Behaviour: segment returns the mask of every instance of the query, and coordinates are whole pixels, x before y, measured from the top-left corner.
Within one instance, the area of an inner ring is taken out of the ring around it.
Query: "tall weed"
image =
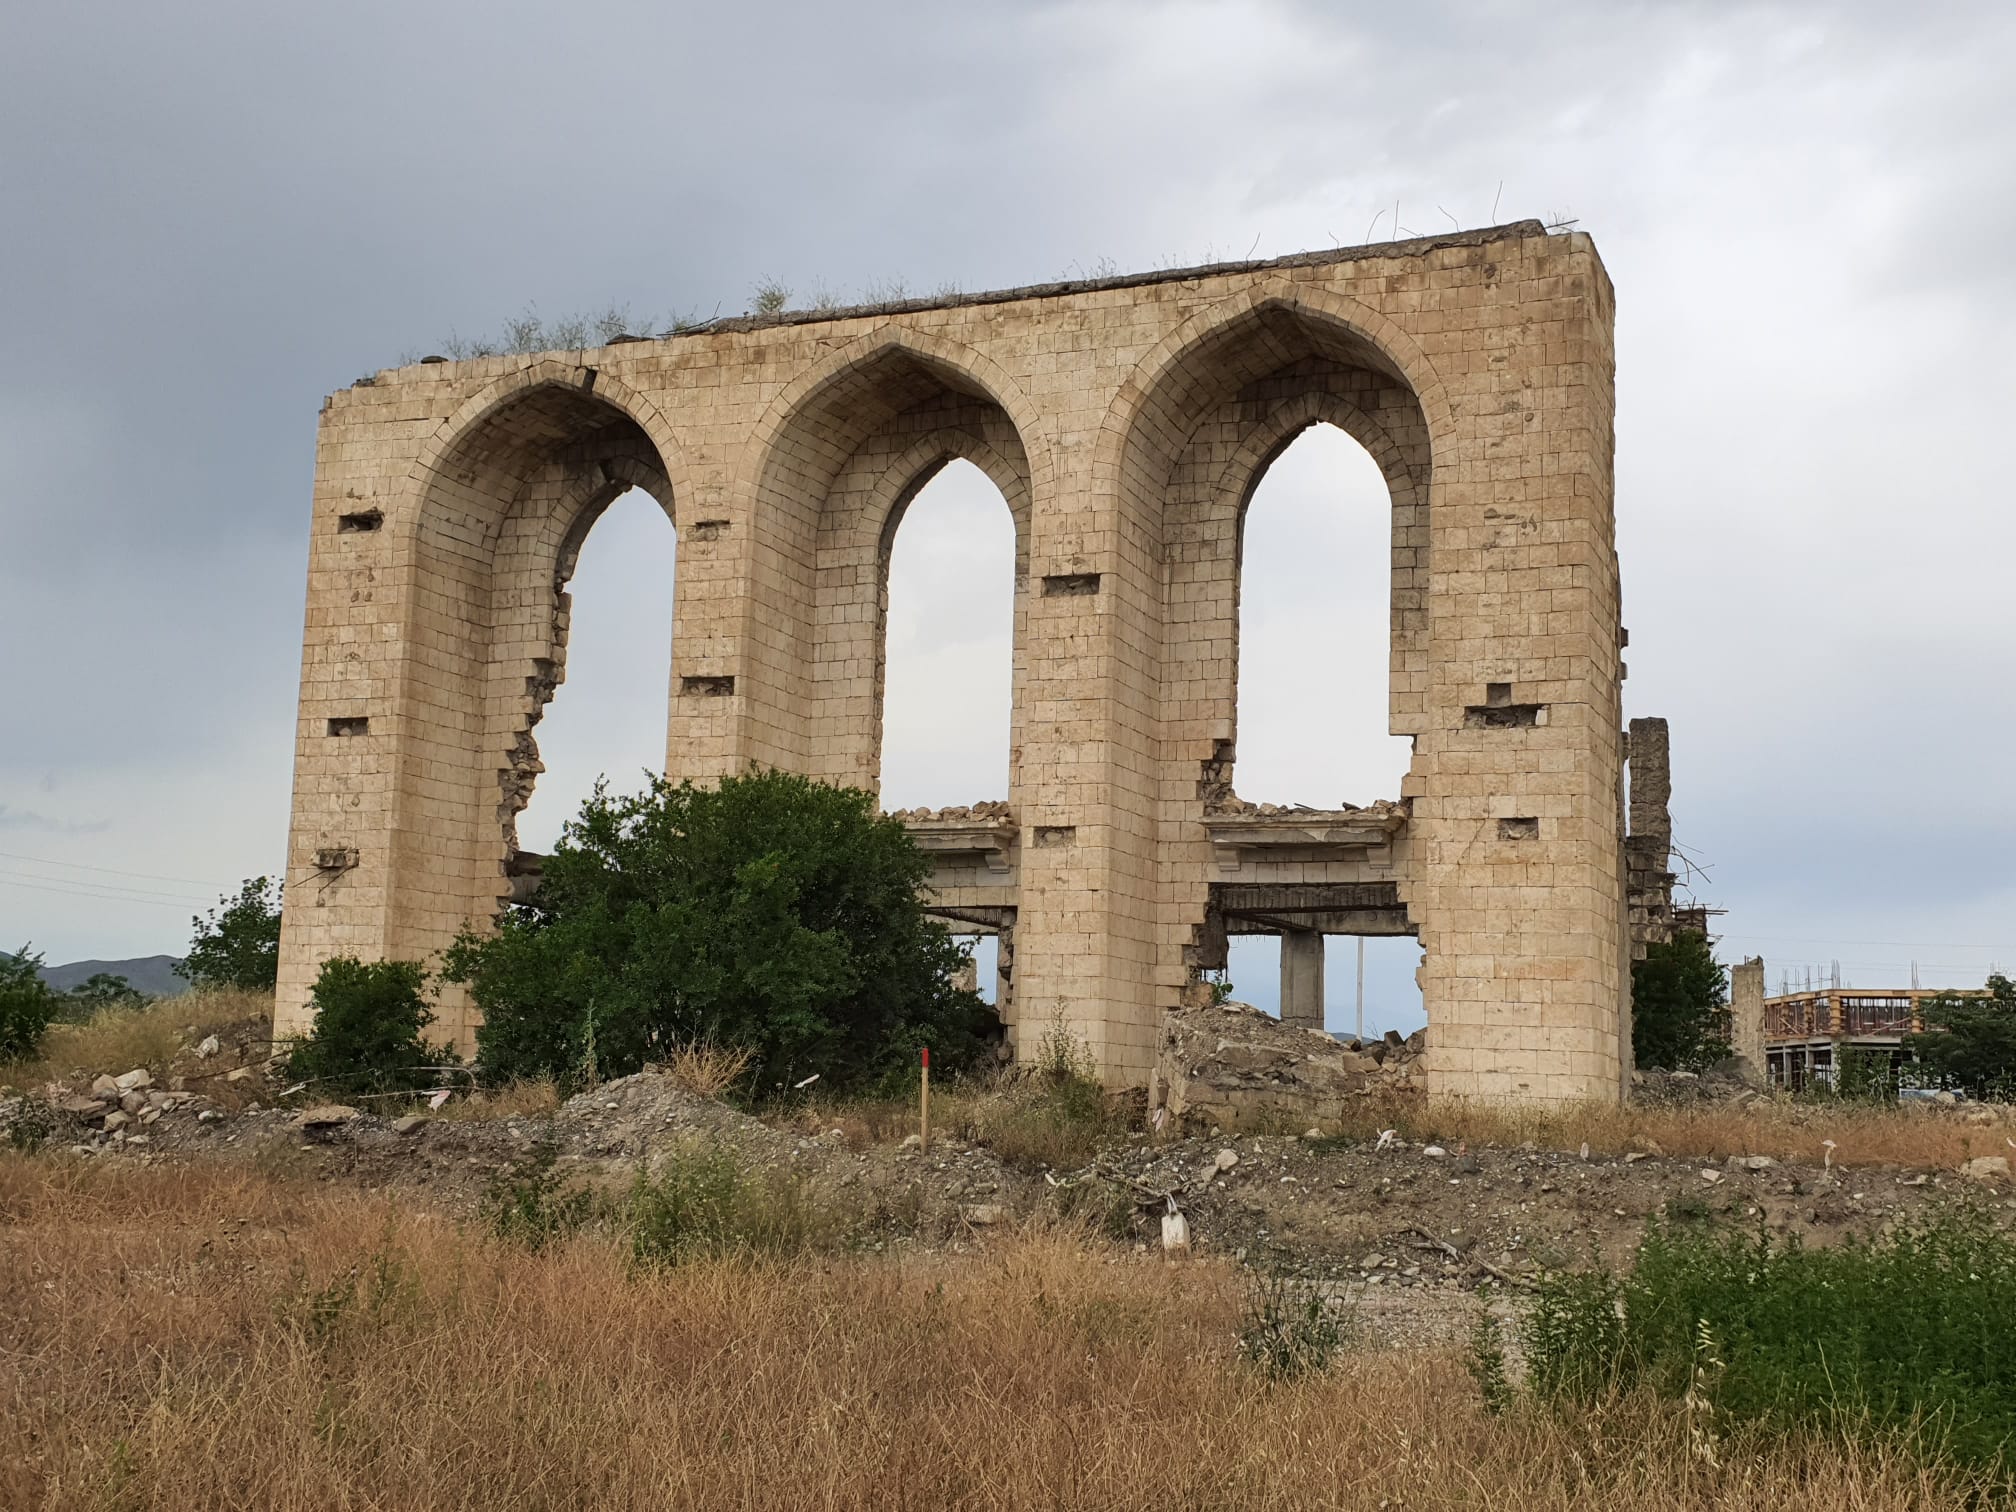
[[[1598,1273],[1548,1278],[1524,1329],[1530,1387],[1539,1397],[1584,1403],[1639,1387],[1703,1410],[1719,1423],[1896,1442],[1924,1461],[1965,1466],[2008,1481],[2016,1471],[2009,1445],[2016,1440],[2016,1333],[2007,1324],[2016,1293],[2016,1243],[1981,1214],[1964,1214],[1819,1251],[1788,1241],[1693,1227],[1657,1226],[1648,1234],[1628,1277]]]

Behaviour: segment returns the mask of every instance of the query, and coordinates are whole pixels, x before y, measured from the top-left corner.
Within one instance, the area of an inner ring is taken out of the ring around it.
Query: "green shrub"
[[[936,1065],[953,1072],[978,1057],[992,1016],[975,994],[952,986],[964,954],[944,926],[926,916],[918,894],[931,868],[899,821],[877,815],[872,794],[762,771],[708,788],[653,779],[641,795],[616,797],[598,788],[546,861],[533,903],[506,910],[493,935],[464,934],[448,955],[447,976],[468,986],[484,1017],[477,1048],[485,1073],[500,1080],[628,1074],[684,1045],[704,1043],[752,1050],[751,1090],[768,1097],[817,1072],[822,1090],[846,1093],[915,1065],[919,1046],[929,1045]]]
[[[991,1148],[1001,1159],[1016,1165],[1067,1170],[1081,1167],[1093,1158],[1102,1140],[1123,1129],[1124,1121],[1115,1111],[1096,1075],[1091,1054],[1070,1030],[1061,1005],[1021,1074],[994,1096],[973,1103],[963,1134]]]
[[[594,1196],[588,1189],[568,1186],[557,1173],[557,1144],[549,1137],[536,1142],[529,1153],[498,1176],[485,1190],[482,1202],[483,1214],[495,1236],[535,1252],[582,1229],[597,1214]]]
[[[38,1053],[44,1033],[60,1011],[61,1000],[40,976],[43,959],[26,945],[14,954],[0,953],[0,1062],[28,1059]]]
[[[246,880],[235,897],[227,896],[203,917],[191,919],[194,933],[187,956],[174,970],[197,987],[224,987],[255,991],[271,991],[277,982],[283,889],[280,881],[259,877]]]
[[[310,995],[315,1014],[309,1036],[295,1044],[289,1058],[289,1076],[295,1080],[316,1083],[323,1092],[348,1094],[412,1091],[440,1083],[438,1068],[452,1058],[452,1052],[426,1043],[421,1033],[435,1019],[422,994],[427,975],[418,963],[393,961],[363,962],[349,956],[325,961]]]
[[[1324,1297],[1312,1286],[1280,1273],[1268,1272],[1250,1283],[1240,1337],[1241,1355],[1271,1379],[1283,1380],[1328,1370],[1347,1340],[1344,1324],[1329,1308]]]
[[[61,1018],[71,1022],[82,1022],[101,1010],[138,1008],[149,1000],[123,976],[100,972],[93,975],[68,991],[61,1006]]]
[[[1705,1399],[1715,1421],[1779,1432],[1808,1431],[1895,1440],[1923,1457],[2010,1477],[2016,1430],[2016,1332],[2006,1326],[2011,1297],[2016,1297],[2016,1243],[1976,1214],[1819,1251],[1761,1236],[1654,1227],[1626,1279],[1602,1274],[1548,1277],[1524,1331],[1531,1390],[1543,1397],[1581,1402],[1642,1387],[1669,1398]]]
[[[728,1254],[796,1254],[833,1245],[840,1239],[838,1216],[820,1206],[795,1174],[745,1172],[723,1148],[692,1145],[664,1153],[651,1174],[639,1173],[623,1212],[635,1260],[649,1266],[672,1266],[695,1258]]]
[[[1472,1327],[1465,1361],[1468,1372],[1478,1387],[1488,1412],[1497,1416],[1505,1411],[1516,1401],[1516,1393],[1509,1375],[1501,1325],[1497,1317],[1489,1311],[1489,1293],[1484,1293],[1480,1299],[1484,1305]]]

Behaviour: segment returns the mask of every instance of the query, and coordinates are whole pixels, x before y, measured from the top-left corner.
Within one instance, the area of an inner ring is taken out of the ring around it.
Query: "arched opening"
[[[782,395],[761,432],[762,457],[751,502],[754,575],[810,583],[812,593],[754,618],[748,642],[748,755],[841,785],[877,790],[884,811],[902,810],[933,863],[928,905],[957,935],[974,935],[976,986],[1011,1024],[1016,902],[1012,820],[1004,810],[1016,800],[1018,678],[1025,620],[1033,467],[1015,416],[1023,402],[974,353],[926,335],[884,333],[835,356]]]
[[[1392,580],[1392,501],[1386,478],[1370,452],[1334,424],[1317,423],[1302,431],[1268,464],[1249,498],[1240,522],[1235,790],[1247,802],[1298,803],[1324,809],[1398,797],[1412,751],[1407,737],[1388,734]]]
[[[385,950],[393,958],[428,959],[466,928],[483,926],[506,901],[528,895],[538,872],[518,823],[545,769],[536,731],[568,666],[576,562],[595,523],[615,501],[639,489],[656,512],[661,552],[670,546],[674,467],[655,411],[614,381],[547,362],[472,402],[424,462],[419,507],[401,549],[410,551],[416,580],[427,586],[409,605],[397,683],[385,699],[402,723],[386,785],[392,820],[388,845]],[[665,681],[661,673],[639,696],[658,732],[646,748],[653,767],[665,758]],[[462,995],[444,989],[440,1017],[458,1036],[471,1029]],[[563,794],[534,817],[542,840],[556,832],[571,808]],[[650,635],[660,656],[670,636],[668,615]],[[610,542],[599,540],[589,559],[604,557]],[[611,777],[628,757],[610,753]]]
[[[556,689],[535,729],[538,769],[528,802],[515,821],[519,849],[546,854],[603,778],[612,792],[634,792],[643,786],[643,773],[664,771],[677,538],[659,503],[642,489],[632,489],[611,502],[586,532],[564,586],[564,638],[557,635]]]
[[[1427,709],[1429,434],[1421,403],[1395,360],[1358,327],[1299,297],[1263,300],[1199,330],[1155,359],[1116,460],[1124,498],[1145,538],[1160,541],[1165,568],[1160,741],[1170,833],[1197,839],[1196,922],[1185,948],[1186,991],[1200,990],[1199,974],[1223,968],[1238,996],[1301,1024],[1349,1034],[1358,1026],[1358,941],[1363,940],[1365,1030],[1411,1029],[1421,1022],[1420,953],[1407,900],[1409,812],[1399,800]]]
[[[879,787],[883,807],[890,811],[1008,799],[1010,786],[1015,564],[1015,524],[998,487],[973,462],[955,458],[932,476],[893,520],[886,575]]]

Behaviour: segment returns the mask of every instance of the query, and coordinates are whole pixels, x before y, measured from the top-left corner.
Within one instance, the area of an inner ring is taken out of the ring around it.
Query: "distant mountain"
[[[150,957],[111,961],[89,960],[44,967],[40,975],[54,990],[67,992],[99,973],[122,977],[136,990],[149,996],[173,996],[187,991],[190,984],[172,970],[182,959],[163,954]]]

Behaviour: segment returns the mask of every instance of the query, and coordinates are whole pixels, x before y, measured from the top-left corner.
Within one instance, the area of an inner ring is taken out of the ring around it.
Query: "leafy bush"
[[[45,1031],[57,1015],[62,1003],[39,974],[44,960],[26,945],[14,954],[0,953],[0,1062],[31,1058],[38,1052]]]
[[[1928,1031],[1906,1037],[1904,1045],[1937,1085],[1959,1088],[1978,1098],[2006,1095],[2016,1081],[2016,982],[1997,973],[1988,977],[1986,997],[1943,994],[1924,1000],[1923,1012]]]
[[[263,877],[245,880],[236,896],[225,897],[203,917],[191,919],[194,932],[188,955],[174,970],[197,987],[222,987],[271,992],[277,981],[283,890],[281,882]]]
[[[490,936],[465,933],[447,955],[447,977],[467,984],[485,1019],[476,1041],[485,1074],[500,1079],[628,1074],[686,1044],[747,1048],[756,1058],[749,1075],[758,1093],[772,1094],[816,1072],[825,1090],[848,1091],[914,1065],[919,1046],[929,1045],[938,1064],[955,1071],[978,1056],[991,1015],[977,995],[952,985],[965,956],[945,928],[925,914],[918,896],[930,867],[898,820],[877,816],[871,794],[763,771],[707,788],[655,779],[636,796],[611,796],[598,787],[546,862],[534,902],[507,910]]]
[[[1732,1054],[1727,972],[1714,958],[1708,938],[1697,931],[1679,931],[1668,941],[1649,944],[1645,959],[1634,963],[1632,973],[1633,1051],[1639,1065],[1673,1070],[1702,1069]]]
[[[1546,1280],[1524,1331],[1531,1390],[1543,1398],[1582,1402],[1643,1386],[1667,1398],[1703,1398],[1716,1420],[1783,1432],[1810,1431],[1894,1440],[1925,1457],[2009,1477],[2016,1432],[2016,1336],[2004,1321],[2016,1286],[2016,1243],[1979,1216],[1964,1215],[1823,1251],[1725,1232],[1655,1228],[1645,1239],[1631,1275],[1553,1276]]]
[[[421,1033],[435,1019],[422,994],[427,975],[418,963],[393,961],[363,962],[349,956],[325,961],[310,995],[315,1014],[309,1036],[295,1044],[289,1058],[289,1075],[296,1080],[319,1083],[327,1090],[351,1093],[410,1091],[438,1083],[436,1070],[453,1052],[427,1044]]]

